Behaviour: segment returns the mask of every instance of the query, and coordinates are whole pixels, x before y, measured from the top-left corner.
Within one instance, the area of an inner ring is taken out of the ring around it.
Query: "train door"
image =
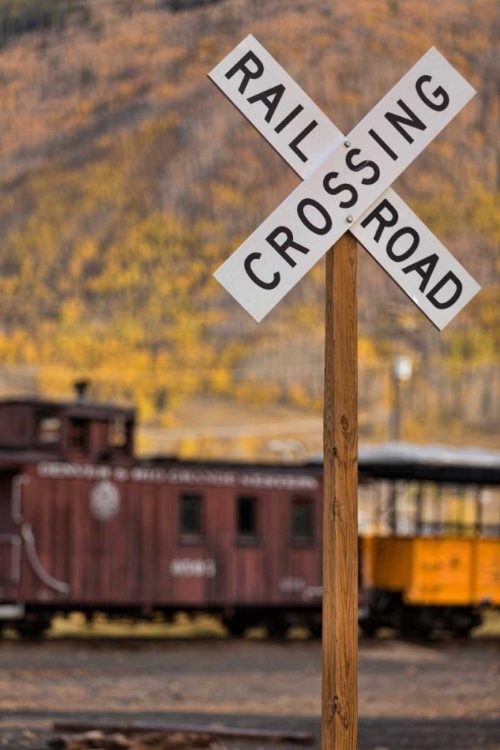
[[[20,529],[16,515],[21,511],[16,505],[16,491],[20,491],[20,478],[9,472],[1,472],[0,477],[0,605],[11,603],[16,600],[20,581],[21,565],[21,542]]]
[[[266,578],[264,548],[265,527],[264,522],[264,510],[265,498],[261,492],[243,492],[236,495],[234,499],[234,529],[233,533],[234,545],[234,566],[236,603],[243,606],[253,606],[260,605],[265,597]]]

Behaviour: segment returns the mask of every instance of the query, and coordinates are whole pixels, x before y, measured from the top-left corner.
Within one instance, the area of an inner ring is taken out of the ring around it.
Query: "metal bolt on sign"
[[[323,255],[327,254],[326,277],[324,437],[323,572],[323,643],[322,750],[354,750],[357,745],[357,485],[357,327],[356,256],[358,240],[436,327],[441,331],[481,288],[389,185],[457,114],[476,92],[435,48],[430,49],[349,134],[346,138],[254,37],[250,34],[209,73],[209,77],[304,181],[289,196],[225,262],[213,276],[259,323]]]

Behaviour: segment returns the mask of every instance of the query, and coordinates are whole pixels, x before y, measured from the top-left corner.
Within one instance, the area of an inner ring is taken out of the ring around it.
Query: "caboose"
[[[165,458],[148,461],[135,461],[133,446],[135,411],[86,400],[82,391],[77,401],[57,403],[32,399],[11,399],[0,403],[0,606],[0,622],[12,624],[20,634],[33,636],[47,629],[55,613],[83,612],[90,617],[97,612],[145,617],[160,613],[168,617],[178,611],[206,611],[219,616],[232,633],[237,634],[253,624],[265,624],[272,635],[283,635],[290,622],[303,622],[319,634],[321,618],[321,557],[318,553],[321,529],[321,466],[304,467],[188,462]]]

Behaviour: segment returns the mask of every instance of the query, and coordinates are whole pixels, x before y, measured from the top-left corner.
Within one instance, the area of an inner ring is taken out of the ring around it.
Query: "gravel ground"
[[[202,641],[106,642],[51,641],[37,645],[10,641],[0,642],[0,744],[5,747],[41,748],[49,735],[52,719],[163,720],[311,731],[318,739],[320,710],[321,646],[315,641],[291,641],[287,642],[206,640]],[[500,750],[500,645],[498,640],[420,645],[394,641],[360,641],[360,693],[359,750]]]

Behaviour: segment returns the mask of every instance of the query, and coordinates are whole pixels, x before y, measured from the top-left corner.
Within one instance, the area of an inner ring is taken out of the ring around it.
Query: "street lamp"
[[[405,355],[399,355],[394,358],[392,370],[393,396],[393,406],[391,423],[391,439],[396,441],[401,439],[401,413],[400,384],[410,380],[412,375],[412,362],[411,358]],[[396,481],[393,481],[389,494],[388,503],[389,526],[392,533],[397,533],[397,496]]]
[[[391,439],[395,440],[399,440],[401,435],[401,414],[400,391],[400,383],[411,380],[413,365],[412,360],[409,356],[403,355],[399,355],[394,359],[392,371],[393,391],[393,404],[391,432]]]

